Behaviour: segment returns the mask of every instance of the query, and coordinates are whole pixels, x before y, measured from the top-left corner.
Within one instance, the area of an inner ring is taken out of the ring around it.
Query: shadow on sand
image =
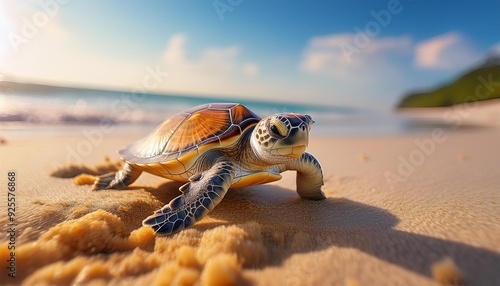
[[[355,248],[378,258],[402,267],[421,275],[432,277],[431,265],[447,256],[453,259],[461,271],[467,285],[500,285],[500,274],[497,270],[500,263],[500,254],[481,248],[454,241],[401,231],[394,229],[400,220],[388,211],[382,209],[343,198],[329,198],[323,201],[312,201],[300,199],[294,191],[271,185],[265,185],[229,190],[224,199],[208,216],[228,223],[198,223],[194,227],[203,230],[226,224],[238,224],[255,221],[270,231],[284,229],[311,234],[320,239],[321,242],[304,247],[297,252],[307,252],[316,251],[333,246]],[[177,189],[181,184],[168,182],[155,189],[145,189],[160,200],[166,203],[179,194]],[[292,253],[288,253],[274,262],[279,264]]]

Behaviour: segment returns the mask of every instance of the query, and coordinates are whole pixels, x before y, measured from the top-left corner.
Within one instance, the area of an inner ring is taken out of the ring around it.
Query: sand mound
[[[122,279],[126,277],[138,277],[159,285],[175,284],[184,285],[192,285],[201,281],[202,285],[231,285],[244,282],[241,269],[265,266],[270,250],[265,245],[276,245],[283,236],[263,232],[260,224],[253,222],[238,225],[220,226],[203,232],[195,229],[188,229],[171,237],[157,237],[149,227],[141,227],[129,233],[123,221],[117,216],[102,210],[97,210],[82,217],[57,224],[33,242],[22,245],[15,252],[20,263],[18,278],[22,279],[24,285],[64,285],[78,283],[89,283],[104,284],[115,279]],[[5,246],[1,246],[0,259],[7,259],[9,254]],[[290,246],[294,239],[290,236]]]
[[[434,279],[442,285],[462,285],[463,280],[462,276],[455,263],[451,258],[447,257],[433,264],[431,268]]]
[[[250,222],[243,225],[224,226],[213,229],[205,232],[200,242],[198,257],[205,262],[220,253],[233,254],[237,254],[237,255],[244,266],[255,267],[261,266],[267,261],[267,251],[263,243],[263,239],[260,225],[254,222]]]
[[[53,177],[64,178],[73,178],[77,176],[82,174],[86,174],[96,176],[118,171],[122,167],[123,163],[122,161],[111,162],[110,158],[105,155],[103,163],[92,166],[88,166],[83,164],[70,164],[61,166],[52,170],[49,175]]]

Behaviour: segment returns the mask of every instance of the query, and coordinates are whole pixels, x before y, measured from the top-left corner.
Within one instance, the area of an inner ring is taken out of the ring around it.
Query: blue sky
[[[415,0],[347,1],[268,1],[234,0],[200,1],[143,1],[51,0],[28,1],[0,0],[0,72],[5,79],[125,89],[145,88],[144,81],[153,70],[160,71],[157,81],[147,84],[147,91],[222,96],[232,99],[247,98],[309,102],[381,109],[392,108],[403,94],[410,90],[432,87],[449,80],[481,61],[488,52],[500,49],[500,1],[433,1]]]

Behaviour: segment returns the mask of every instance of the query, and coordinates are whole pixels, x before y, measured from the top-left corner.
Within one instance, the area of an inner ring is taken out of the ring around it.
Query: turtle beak
[[[289,154],[289,157],[295,158],[299,158],[305,151],[307,147],[306,145],[301,145],[292,148],[292,153]]]
[[[312,124],[304,124],[304,125],[296,129],[296,131],[294,135],[295,145],[304,145],[306,148],[308,145],[309,137],[309,133],[311,125]]]
[[[308,146],[309,136],[309,129],[310,124],[303,123],[299,128],[294,128],[287,139],[291,142],[290,147],[290,153],[286,155],[289,157],[296,158],[300,157],[304,152]]]

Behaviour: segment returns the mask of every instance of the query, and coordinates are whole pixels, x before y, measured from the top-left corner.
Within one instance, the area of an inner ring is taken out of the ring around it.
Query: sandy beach
[[[216,286],[442,286],[447,285],[500,286],[500,33],[500,1],[305,1],[94,1],[43,0],[31,1],[0,1],[0,83],[0,286],[137,286],[189,285]]]
[[[4,234],[0,245],[1,277],[9,285],[67,285],[71,284],[108,285],[190,285],[194,284],[211,285],[440,285],[446,282],[469,285],[499,285],[500,238],[500,176],[498,171],[500,134],[496,128],[456,132],[434,132],[427,135],[365,138],[342,138],[312,137],[308,150],[321,161],[325,175],[325,201],[311,201],[300,199],[295,191],[295,173],[287,172],[281,181],[270,184],[230,190],[222,202],[203,220],[191,228],[169,237],[156,237],[150,229],[140,225],[144,218],[179,194],[180,184],[145,174],[127,190],[92,192],[89,185],[76,186],[71,178],[59,178],[48,175],[58,166],[65,167],[57,173],[102,172],[93,167],[103,164],[107,155],[112,163],[119,160],[115,150],[135,139],[130,136],[106,135],[103,141],[78,158],[68,155],[71,148],[77,151],[88,138],[83,135],[71,136],[63,135],[9,136],[0,147],[2,161],[1,200],[6,206],[8,173],[15,172],[15,278],[10,278],[6,272],[10,257],[7,213],[3,210],[0,222]],[[81,159],[82,165],[66,168],[76,159]]]

